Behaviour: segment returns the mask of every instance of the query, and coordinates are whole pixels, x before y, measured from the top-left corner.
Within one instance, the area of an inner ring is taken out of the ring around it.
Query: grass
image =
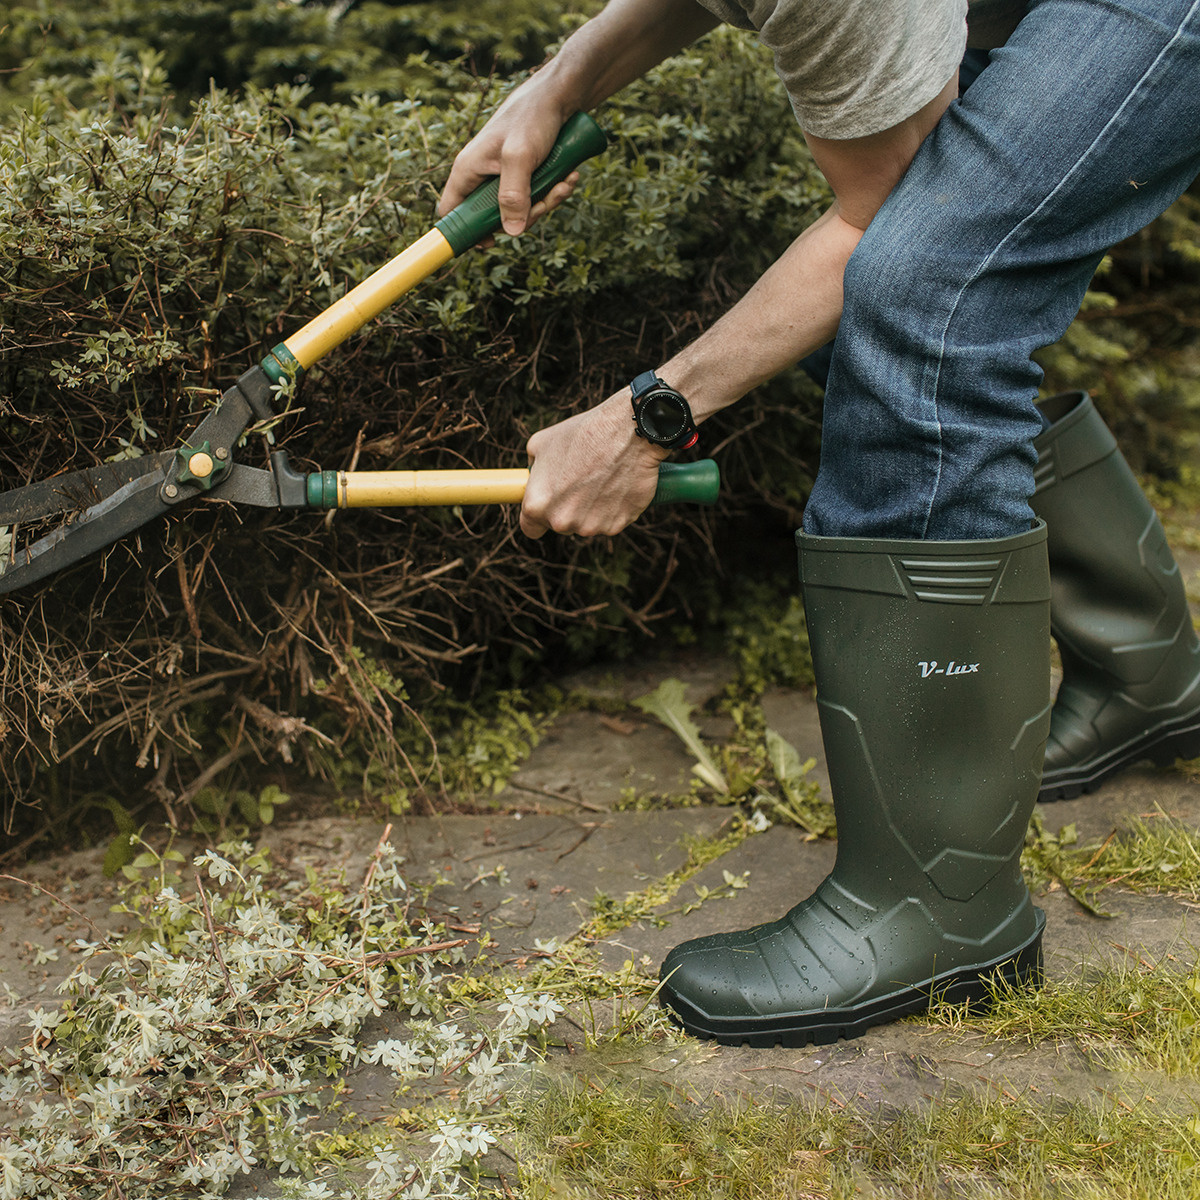
[[[883,1198],[1004,1197],[1008,1200],[1190,1198],[1200,1190],[1200,961],[1167,955],[1155,962],[1133,955],[1114,965],[1084,965],[1077,980],[1053,980],[1037,990],[1000,989],[988,1010],[943,1006],[913,1023],[949,1036],[950,1057],[957,1042],[984,1038],[1004,1048],[1040,1047],[1049,1054],[1045,1089],[941,1096],[901,1111],[822,1103],[805,1096],[778,1103],[690,1092],[686,1064],[656,1078],[666,1052],[685,1062],[697,1045],[667,1028],[643,978],[609,976],[614,1018],[586,1041],[602,1053],[578,1059],[557,1055],[554,1076],[509,1099],[516,1114],[519,1179],[504,1182],[509,1194],[542,1200],[552,1197],[715,1200]],[[1025,862],[1043,886],[1055,881],[1097,904],[1104,892],[1121,888],[1166,894],[1192,903],[1200,897],[1200,833],[1162,815],[1140,818],[1099,844],[1081,845],[1070,827],[1054,833],[1035,826]],[[1095,1100],[1064,1100],[1052,1077],[1057,1053],[1071,1050],[1095,1071],[1098,1085],[1115,1072],[1122,1090],[1145,1095],[1135,1104],[1097,1090]],[[625,898],[620,915],[642,920],[665,893],[655,888]],[[609,1059],[648,1066],[634,1083],[602,1065]],[[592,963],[588,968],[591,996],[603,995],[603,973]],[[606,909],[587,932],[598,936],[615,913]],[[730,1089],[737,1087],[737,1062],[729,1062]],[[931,1053],[936,1059],[948,1049],[943,1039]]]
[[[712,1052],[666,1027],[645,979],[607,975],[614,1016],[600,1032],[594,1019],[586,1041],[598,1054],[555,1057],[553,1074],[508,1099],[515,1113],[518,1178],[504,1181],[507,1193],[531,1199],[613,1197],[623,1200],[849,1200],[854,1197],[938,1200],[943,1197],[1137,1200],[1196,1196],[1200,1165],[1200,964],[1167,955],[1155,963],[1133,956],[1113,966],[1087,966],[1076,980],[1049,982],[1038,990],[1001,989],[988,1010],[943,1006],[913,1023],[950,1036],[949,1055],[958,1042],[986,1038],[999,1047],[1049,1049],[1047,1075],[1052,1076],[1057,1052],[1076,1051],[1096,1072],[1111,1071],[1144,1098],[1136,1104],[1098,1091],[1094,1100],[1065,1102],[1049,1077],[1043,1091],[1014,1092],[1001,1087],[971,1096],[945,1094],[904,1110],[873,1109],[792,1096],[786,1103],[694,1092],[688,1086],[690,1055]],[[1167,818],[1143,818],[1099,846],[1079,846],[1070,830],[1041,834],[1044,857],[1077,888],[1138,887],[1193,898],[1200,875],[1200,836]],[[641,917],[663,893],[651,889],[625,899],[623,911]],[[605,973],[592,962],[584,968],[592,997],[604,995]],[[730,1093],[738,1086],[738,1063],[729,1062]],[[684,1064],[658,1077],[672,1053]],[[633,1083],[611,1063],[632,1063]],[[948,1051],[944,1040],[929,1051],[935,1058]]]
[[[708,1049],[665,1029],[654,1009],[642,1009],[641,1020],[600,1043],[600,1055],[557,1058],[555,1072],[509,1098],[517,1130],[512,1148],[520,1179],[504,1180],[505,1195],[532,1199],[613,1197],[619,1200],[848,1200],[852,1197],[904,1198],[979,1197],[1036,1200],[1065,1197],[1129,1200],[1195,1197],[1200,1163],[1200,1127],[1196,1023],[1200,1013],[1200,978],[1163,963],[1091,972],[1086,981],[1000,995],[988,1014],[945,1008],[926,1019],[958,1035],[984,1034],[1009,1043],[1072,1045],[1116,1069],[1148,1067],[1182,1079],[1172,1102],[1142,1074],[1146,1094],[1138,1104],[1100,1093],[1093,1102],[1055,1099],[1052,1086],[1016,1093],[1000,1086],[981,1095],[936,1097],[902,1110],[872,1109],[802,1095],[783,1102],[737,1094],[738,1063],[729,1063],[729,1094],[722,1097],[689,1088],[686,1062]],[[686,1065],[654,1079],[674,1054]],[[622,1064],[633,1064],[636,1082],[622,1078]]]
[[[1195,1197],[1200,1140],[1196,1121],[1166,1116],[1149,1103],[1140,1108],[1083,1104],[1050,1106],[1030,1096],[997,1095],[952,1100],[898,1113],[868,1113],[809,1101],[785,1105],[751,1101],[711,1103],[669,1086],[598,1084],[584,1076],[532,1091],[517,1111],[522,1194],[536,1200],[552,1197],[617,1197],[626,1200],[847,1200],[851,1197],[1001,1197],[1028,1200],[1062,1196],[1170,1200]]]
[[[1165,893],[1190,902],[1200,901],[1200,832],[1164,815],[1152,817],[1139,817],[1130,821],[1127,830],[1113,835],[1087,860],[1078,864],[1077,875],[1085,881],[1106,886],[1118,885],[1138,891]]]
[[[1102,843],[1080,846],[1074,825],[1064,825],[1056,833],[1047,828],[1038,812],[1031,819],[1021,866],[1034,891],[1052,881],[1066,889],[1092,916],[1110,916],[1102,907],[1102,894],[1107,888],[1120,887],[1133,891],[1168,895],[1191,904],[1200,900],[1200,832],[1161,812],[1131,818],[1124,829],[1114,830]]]
[[[1049,981],[1040,989],[999,988],[989,1010],[983,1012],[962,1006],[940,1005],[922,1020],[959,1032],[978,1032],[999,1040],[1036,1045],[1074,1046],[1099,1065],[1121,1070],[1148,1068],[1171,1078],[1200,1080],[1200,965],[1185,966],[1170,956],[1157,963],[1131,958],[1115,966],[1085,968],[1079,981]]]

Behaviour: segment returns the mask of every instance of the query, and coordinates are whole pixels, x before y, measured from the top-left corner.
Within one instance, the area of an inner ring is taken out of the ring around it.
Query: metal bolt
[[[214,453],[217,459],[223,461],[227,459],[229,455],[228,449],[224,447],[217,447]]]
[[[173,500],[178,494],[178,488],[173,484],[167,484],[163,490],[166,497]]]

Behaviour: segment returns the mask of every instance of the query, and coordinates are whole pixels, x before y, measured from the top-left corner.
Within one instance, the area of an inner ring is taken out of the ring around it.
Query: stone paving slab
[[[554,814],[517,817],[460,817],[406,821],[393,836],[396,847],[407,856],[417,878],[434,866],[441,882],[431,896],[435,911],[446,911],[481,924],[494,940],[488,956],[502,962],[536,951],[538,942],[572,937],[589,918],[591,902],[598,892],[620,899],[683,867],[688,860],[687,838],[710,838],[730,819],[728,810],[699,808],[687,810],[590,814],[585,818]]]
[[[561,685],[565,693],[578,693],[600,703],[600,710],[570,710],[556,719],[534,751],[495,800],[501,808],[535,805],[545,811],[613,809],[627,789],[650,795],[687,795],[692,783],[692,760],[679,738],[653,718],[631,709],[614,716],[603,711],[603,704],[616,701],[625,706],[656,689],[666,678],[677,678],[685,685],[687,700],[698,710],[733,679],[735,672],[730,660],[695,654],[664,662],[623,665],[618,673],[603,667],[569,676]],[[725,718],[696,717],[703,734],[717,739],[728,735],[732,724]]]
[[[110,912],[120,895],[116,881],[105,878],[101,869],[105,851],[97,849],[65,855],[0,877],[0,985],[0,1042],[0,1049],[24,1041],[26,1013],[38,1006],[54,1010],[62,1000],[56,990],[79,961],[74,945],[78,939],[92,939],[99,933],[115,933],[127,927],[127,919]]]

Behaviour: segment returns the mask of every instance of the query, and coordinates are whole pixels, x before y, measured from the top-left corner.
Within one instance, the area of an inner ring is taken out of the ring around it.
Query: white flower
[[[371,1166],[371,1182],[373,1186],[385,1183],[393,1187],[399,1183],[404,1165],[402,1157],[396,1150],[385,1148],[377,1148],[374,1152],[374,1156]]]
[[[540,1028],[552,1023],[556,1016],[565,1010],[547,993],[543,993],[536,998],[526,993],[519,993],[511,989],[506,989],[506,1000],[498,1006],[503,1016],[502,1027],[517,1032],[527,1032],[535,1027]]]
[[[38,1007],[29,1016],[28,1023],[32,1031],[32,1037],[36,1042],[42,1035],[50,1034],[63,1019],[63,1014],[57,1011],[53,1012]]]
[[[438,1119],[438,1132],[430,1138],[435,1147],[434,1162],[458,1163],[468,1158],[476,1158],[485,1153],[489,1146],[495,1144],[496,1139],[484,1126],[477,1124],[469,1128],[464,1124]]]
[[[401,1194],[402,1200],[427,1200],[437,1179],[437,1175],[433,1176],[420,1178],[406,1188]]]
[[[534,1020],[540,1026],[550,1025],[557,1016],[562,1014],[565,1010],[549,993],[543,993],[536,998],[534,1013]]]
[[[197,1161],[193,1161],[179,1173],[181,1178],[186,1182],[194,1186],[198,1186],[202,1183],[206,1176],[205,1172],[201,1164]]]
[[[330,1043],[330,1052],[341,1062],[345,1064],[353,1064],[357,1057],[358,1051],[354,1042],[343,1033],[335,1033],[332,1037]]]
[[[750,830],[754,833],[760,833],[764,832],[772,826],[772,823],[761,810],[756,810],[748,823]]]
[[[423,1054],[411,1043],[390,1039],[376,1042],[365,1055],[365,1060],[370,1063],[379,1063],[395,1071],[403,1073],[414,1073],[433,1065],[433,1058]]]
[[[24,1173],[15,1160],[16,1156],[8,1152],[13,1143],[6,1143],[4,1147],[0,1147],[0,1197],[4,1200],[19,1200],[29,1194],[22,1188]]]

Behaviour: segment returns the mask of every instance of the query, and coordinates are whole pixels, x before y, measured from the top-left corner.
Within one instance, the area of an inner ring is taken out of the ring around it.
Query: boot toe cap
[[[783,935],[776,926],[764,926],[753,929],[698,939],[681,944],[668,954],[660,971],[662,1001],[694,1031],[717,1036],[725,1027],[743,1027],[746,1022],[770,1021],[826,1007],[839,989],[819,961],[796,962],[796,946],[774,946]]]

